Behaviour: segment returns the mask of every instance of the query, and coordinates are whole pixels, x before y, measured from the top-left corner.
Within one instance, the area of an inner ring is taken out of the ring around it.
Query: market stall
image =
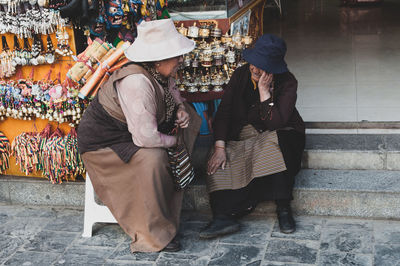
[[[83,175],[85,170],[77,150],[76,130],[82,114],[101,85],[113,70],[126,63],[122,51],[135,40],[137,24],[144,20],[162,19],[171,16],[180,32],[197,42],[196,50],[184,56],[184,67],[178,72],[177,83],[182,95],[188,99],[204,119],[201,134],[210,134],[209,126],[210,120],[223,94],[224,88],[235,68],[242,64],[241,51],[251,45],[252,41],[262,33],[262,14],[265,0],[168,1],[160,0],[50,0],[46,1],[26,0],[0,0],[0,35],[2,39],[0,57],[0,174],[18,176],[45,177],[53,183],[75,180]]]
[[[83,176],[85,170],[77,148],[76,130],[82,114],[101,83],[105,81],[106,72],[123,64],[123,49],[135,40],[136,26],[141,20],[152,20],[168,15],[164,1],[116,0],[97,1],[93,0],[50,0],[46,1],[26,0],[0,1],[0,35],[1,39],[0,68],[0,174],[18,176],[44,177],[53,183],[61,183]]]

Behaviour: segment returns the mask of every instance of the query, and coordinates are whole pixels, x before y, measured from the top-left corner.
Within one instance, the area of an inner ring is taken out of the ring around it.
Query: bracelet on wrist
[[[216,148],[225,149],[225,147],[223,146],[219,146],[215,145],[214,147]]]

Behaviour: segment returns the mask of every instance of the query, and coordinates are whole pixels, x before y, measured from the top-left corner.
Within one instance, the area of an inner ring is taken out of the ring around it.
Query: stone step
[[[324,170],[302,169],[297,177],[294,192],[294,200],[292,206],[297,214],[318,215],[325,215],[395,219],[400,219],[400,171],[368,170]],[[28,178],[8,177],[0,179],[0,202],[11,204],[43,205],[84,207],[84,182],[71,182],[53,186],[49,181]],[[195,211],[209,211],[208,196],[204,183],[204,179],[200,179],[185,192],[183,209]],[[272,214],[275,206],[271,203],[262,203],[257,207],[256,212],[264,214]]]
[[[377,170],[400,170],[400,134],[307,134],[306,147],[302,161],[303,168],[312,169],[340,169]]]
[[[365,170],[400,170],[400,134],[306,134],[306,145],[302,163],[302,168],[309,169],[339,169],[346,170],[350,169]],[[212,138],[209,136],[202,136],[197,139],[193,156],[193,163],[199,175],[205,175],[205,167],[209,149],[212,144]]]

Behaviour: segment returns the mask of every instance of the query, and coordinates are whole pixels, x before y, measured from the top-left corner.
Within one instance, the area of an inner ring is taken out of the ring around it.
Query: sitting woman
[[[179,225],[183,191],[175,188],[168,161],[167,148],[177,144],[177,137],[171,133],[177,126],[190,153],[192,149],[200,127],[201,119],[193,109],[182,100],[171,79],[175,75],[179,65],[183,60],[182,55],[191,51],[194,47],[195,43],[177,32],[172,21],[168,19],[141,23],[137,28],[138,36],[134,43],[125,51],[125,56],[132,61],[113,73],[107,82],[103,84],[98,93],[85,112],[78,130],[78,143],[80,152],[96,193],[103,203],[107,206],[122,228],[132,239],[131,252],[178,251],[181,245],[176,237]]]
[[[295,175],[299,172],[305,143],[305,124],[295,107],[297,95],[297,79],[290,73],[284,60],[286,45],[284,41],[276,36],[267,33],[259,38],[252,49],[243,50],[243,57],[248,63],[236,69],[231,78],[215,117],[214,124],[214,133],[215,143],[212,154],[208,162],[208,170],[207,187],[210,194],[210,203],[213,215],[213,220],[200,234],[200,238],[213,238],[218,236],[235,232],[239,230],[239,224],[236,219],[252,211],[260,201],[273,200],[277,203],[277,212],[280,229],[282,233],[291,233],[295,231],[295,222],[292,215],[290,204]]]

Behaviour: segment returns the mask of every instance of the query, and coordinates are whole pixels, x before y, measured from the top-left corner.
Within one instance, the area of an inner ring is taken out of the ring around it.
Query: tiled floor
[[[385,0],[381,5],[375,6],[353,7],[342,7],[339,0],[300,0],[294,1],[286,0],[283,7],[285,14],[283,18],[278,18],[276,10],[266,9],[264,20],[264,32],[277,34],[286,40],[288,48],[286,60],[290,69],[299,81],[298,99],[297,106],[305,121],[331,122],[336,121],[400,121],[400,20],[398,16],[400,12],[400,1],[392,0]]]
[[[297,217],[297,232],[288,235],[280,233],[275,217],[253,215],[241,220],[241,232],[212,240],[200,240],[198,236],[199,230],[207,224],[208,216],[191,213],[183,213],[180,233],[182,250],[176,253],[130,253],[129,248],[130,239],[117,224],[95,224],[92,238],[82,238],[83,211],[65,208],[0,205],[0,265],[155,265],[229,265],[276,266],[280,265],[295,266],[321,266],[346,265],[369,266],[400,265],[400,221],[302,216]]]

